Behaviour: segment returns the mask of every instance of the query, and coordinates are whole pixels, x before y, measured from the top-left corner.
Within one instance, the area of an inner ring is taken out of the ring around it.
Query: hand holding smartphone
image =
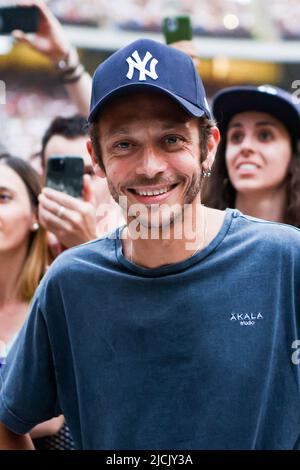
[[[35,6],[8,6],[4,7],[0,7],[0,34],[10,34],[14,30],[21,30],[26,33],[36,32],[38,28],[39,18],[39,9]]]
[[[46,186],[53,189],[66,193],[77,198],[82,198],[83,188],[84,162],[82,157],[76,156],[52,156],[48,158],[47,169]]]

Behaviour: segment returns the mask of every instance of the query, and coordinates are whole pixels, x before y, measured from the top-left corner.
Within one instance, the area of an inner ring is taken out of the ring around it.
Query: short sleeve
[[[27,319],[8,355],[5,363],[0,370],[1,389],[0,396],[0,420],[12,431],[18,434],[25,434],[37,424],[60,414],[60,410],[58,404],[54,365],[52,356],[50,343],[45,318],[39,306],[37,295],[34,300]]]

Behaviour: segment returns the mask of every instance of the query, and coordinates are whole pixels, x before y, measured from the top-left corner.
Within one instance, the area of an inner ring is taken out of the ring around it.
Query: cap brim
[[[291,135],[296,139],[300,137],[300,116],[294,105],[278,94],[266,93],[257,89],[226,89],[217,93],[213,101],[212,110],[214,117],[221,132],[225,131],[232,117],[236,114],[248,111],[256,111],[270,114],[283,123]]]
[[[88,120],[90,123],[96,120],[103,107],[109,100],[118,96],[123,96],[127,94],[127,92],[132,92],[137,91],[143,89],[147,90],[151,89],[159,91],[164,94],[168,96],[176,102],[190,115],[194,117],[200,117],[206,114],[208,118],[209,116],[207,110],[203,110],[200,106],[196,106],[183,98],[168,91],[163,88],[153,84],[145,83],[136,83],[132,84],[124,85],[120,87],[115,89],[111,92],[106,95],[100,100],[97,103],[93,108],[90,113]]]

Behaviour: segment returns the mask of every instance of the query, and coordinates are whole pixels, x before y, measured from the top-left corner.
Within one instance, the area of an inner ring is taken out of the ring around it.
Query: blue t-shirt
[[[61,413],[65,415],[77,448],[96,449],[291,449],[300,447],[300,231],[296,228],[246,217],[236,210],[227,210],[223,225],[214,240],[202,251],[182,262],[153,269],[140,268],[123,257],[119,228],[115,238],[100,239],[67,251],[58,258],[46,274],[35,296],[29,316],[2,369],[3,383],[1,395],[0,418],[13,432],[23,434],[39,423]]]

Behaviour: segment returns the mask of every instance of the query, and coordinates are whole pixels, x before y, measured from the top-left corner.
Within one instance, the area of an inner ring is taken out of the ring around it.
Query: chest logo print
[[[256,324],[256,322],[261,320],[264,318],[261,312],[256,313],[254,312],[244,313],[240,313],[232,312],[231,314],[230,321],[233,322],[239,322],[241,326],[252,326]]]

